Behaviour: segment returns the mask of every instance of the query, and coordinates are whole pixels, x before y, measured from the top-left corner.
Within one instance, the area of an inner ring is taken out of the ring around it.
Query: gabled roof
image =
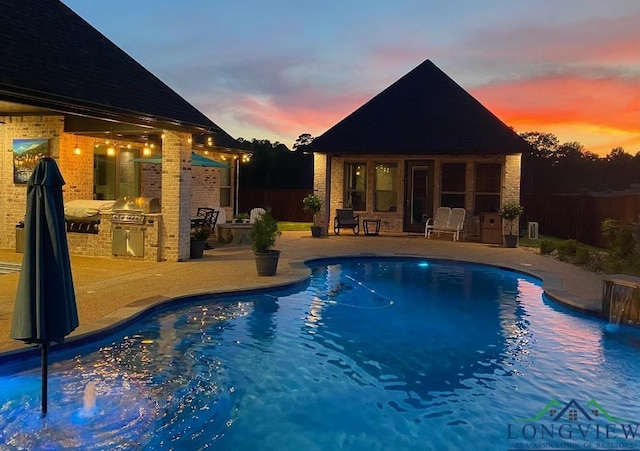
[[[527,152],[529,148],[525,141],[430,61],[426,60],[414,69],[313,141],[307,148],[312,151],[346,154],[440,154],[466,155],[489,154],[507,154]]]
[[[58,0],[0,0],[0,62],[0,100],[41,107],[64,113],[149,126],[196,132],[219,131],[218,126],[66,6]]]

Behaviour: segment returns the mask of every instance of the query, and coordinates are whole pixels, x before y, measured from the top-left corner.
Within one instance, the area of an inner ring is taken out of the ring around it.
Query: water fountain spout
[[[609,332],[616,332],[621,324],[626,324],[637,323],[640,312],[640,278],[623,275],[611,275],[603,278],[604,283],[603,296],[603,311],[608,318],[609,322],[604,328]]]
[[[81,417],[90,417],[94,415],[96,411],[96,383],[90,380],[85,387],[83,394],[83,407],[81,413]]]

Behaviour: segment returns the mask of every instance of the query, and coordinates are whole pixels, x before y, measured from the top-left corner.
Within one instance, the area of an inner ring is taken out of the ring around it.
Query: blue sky
[[[62,0],[68,6],[234,137],[269,139],[291,146],[299,135],[307,132],[316,137],[428,58],[517,132],[538,131],[556,133],[561,142],[579,141],[590,151],[603,155],[619,145],[634,155],[640,148],[640,0],[538,0],[529,2],[509,0],[426,1],[327,0],[319,1],[295,0],[173,0]]]

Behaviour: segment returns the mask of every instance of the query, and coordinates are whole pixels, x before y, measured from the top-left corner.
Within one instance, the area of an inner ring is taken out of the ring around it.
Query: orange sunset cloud
[[[584,78],[574,75],[558,75],[515,81],[503,82],[481,87],[470,91],[476,98],[507,124],[515,128],[517,132],[530,131],[550,132],[556,134],[561,141],[577,141],[582,143],[587,150],[602,155],[607,154],[612,148],[620,146],[633,155],[640,150],[640,93],[635,79],[618,77]]]

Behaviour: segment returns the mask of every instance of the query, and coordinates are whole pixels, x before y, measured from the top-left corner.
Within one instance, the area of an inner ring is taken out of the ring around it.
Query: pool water
[[[40,419],[40,378],[38,365],[0,376],[0,449],[100,449],[358,450],[498,450],[530,448],[595,449],[599,447],[640,448],[640,405],[633,401],[640,392],[640,333],[630,328],[607,334],[602,320],[571,312],[546,299],[536,278],[488,266],[408,258],[402,259],[367,258],[317,261],[308,287],[199,300],[156,312],[99,344],[51,356],[48,416]],[[95,384],[95,392],[88,401],[85,386]],[[552,417],[568,407],[562,418]]]

